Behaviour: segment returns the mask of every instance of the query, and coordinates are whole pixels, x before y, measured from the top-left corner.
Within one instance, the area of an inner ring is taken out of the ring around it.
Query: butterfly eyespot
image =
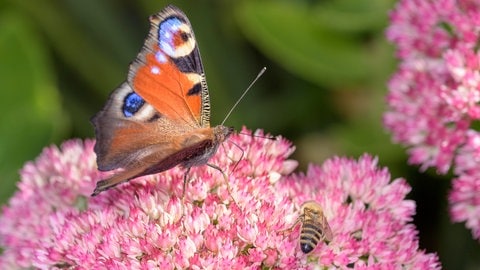
[[[195,41],[191,33],[191,28],[183,21],[176,17],[172,17],[165,20],[159,25],[158,36],[159,48],[169,56],[176,58],[186,56],[190,54],[195,47]]]
[[[178,35],[181,39],[182,40],[182,44],[186,42],[190,39],[191,35],[188,33],[184,32],[180,32]]]
[[[124,116],[126,117],[130,117],[134,115],[144,104],[145,102],[139,95],[134,92],[130,92],[124,99],[124,103],[122,108]]]

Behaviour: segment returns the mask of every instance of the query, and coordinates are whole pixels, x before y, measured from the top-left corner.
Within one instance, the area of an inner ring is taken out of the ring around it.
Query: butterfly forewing
[[[180,121],[187,125],[193,125],[201,127],[209,127],[209,120],[210,106],[206,81],[199,51],[190,22],[184,13],[174,6],[168,6],[161,12],[150,17],[151,28],[147,39],[136,60],[131,65],[128,80],[138,94],[154,107],[161,109],[162,114],[173,121]]]

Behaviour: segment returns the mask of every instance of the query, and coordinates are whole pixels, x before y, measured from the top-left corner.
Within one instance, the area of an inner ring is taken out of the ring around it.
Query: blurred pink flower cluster
[[[452,168],[455,175],[449,199],[452,219],[457,222],[466,221],[466,226],[472,230],[474,238],[480,239],[480,136],[477,123],[480,117],[480,2],[476,0],[441,0],[435,1],[413,0],[400,0],[391,14],[391,24],[387,31],[388,39],[395,44],[400,61],[398,70],[389,83],[389,92],[387,99],[389,108],[384,117],[384,124],[391,132],[395,141],[407,146],[411,164],[419,164],[423,170],[433,166],[440,174],[445,174]]]
[[[264,268],[285,269],[315,269],[320,265],[334,269],[440,269],[437,256],[419,250],[416,228],[410,223],[415,210],[415,202],[404,199],[410,188],[404,179],[391,180],[387,169],[378,168],[377,160],[367,155],[357,160],[336,157],[327,161],[321,166],[311,166],[306,174],[291,174],[297,165],[296,161],[287,159],[294,149],[289,142],[281,138],[274,140],[245,135],[251,133],[244,129],[241,135],[232,135],[230,140],[225,142],[211,161],[226,171],[230,185],[230,195],[221,173],[207,166],[192,169],[183,204],[181,196],[184,170],[177,168],[158,174],[139,178],[102,193],[96,197],[89,197],[96,182],[107,175],[96,170],[93,141],[70,140],[58,148],[54,146],[46,148],[36,161],[26,164],[22,171],[17,193],[3,209],[0,218],[0,244],[4,250],[0,257],[0,269],[34,268],[117,269],[254,269]],[[297,219],[299,206],[306,200],[315,200],[322,206],[334,235],[330,243],[319,243],[316,249],[307,256],[300,251],[299,242],[300,225],[288,231]]]

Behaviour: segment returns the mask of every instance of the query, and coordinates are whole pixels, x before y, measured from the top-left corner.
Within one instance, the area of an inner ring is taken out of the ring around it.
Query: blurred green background
[[[379,157],[380,165],[388,167],[394,178],[405,177],[414,188],[409,197],[417,202],[416,225],[420,232],[420,246],[430,252],[437,252],[445,269],[480,269],[480,247],[463,224],[451,224],[448,215],[447,195],[450,188],[450,177],[441,177],[430,171],[419,173],[417,167],[407,165],[405,152],[400,146],[392,144],[389,136],[382,127],[382,114],[385,108],[386,83],[396,67],[393,48],[385,39],[384,32],[388,22],[388,11],[395,5],[393,0],[255,1],[172,1],[184,11],[192,22],[201,51],[210,91],[212,106],[212,125],[220,123],[232,105],[263,66],[268,70],[225,123],[239,129],[244,125],[251,129],[261,128],[272,134],[285,136],[298,147],[294,157],[300,161],[302,171],[312,162],[317,163],[335,155],[358,156],[366,152]],[[86,138],[95,136],[89,120],[103,105],[111,91],[126,79],[129,63],[134,59],[148,31],[148,16],[158,11],[171,2],[146,0],[135,1],[93,0],[45,0],[36,2],[24,0],[0,0],[0,203],[5,204],[15,190],[19,170],[26,161],[33,160],[45,146],[75,137]]]

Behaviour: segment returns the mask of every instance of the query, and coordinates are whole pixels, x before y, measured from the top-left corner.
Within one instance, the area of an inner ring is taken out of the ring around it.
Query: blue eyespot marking
[[[175,37],[180,28],[180,26],[184,24],[182,21],[175,17],[170,17],[172,18],[167,19],[161,23],[158,34],[159,36],[159,46],[167,55],[171,56],[175,56],[175,52],[176,46],[175,41]]]
[[[122,108],[124,116],[126,117],[130,117],[134,115],[144,104],[145,102],[139,95],[134,92],[130,92],[124,99],[124,103]]]

